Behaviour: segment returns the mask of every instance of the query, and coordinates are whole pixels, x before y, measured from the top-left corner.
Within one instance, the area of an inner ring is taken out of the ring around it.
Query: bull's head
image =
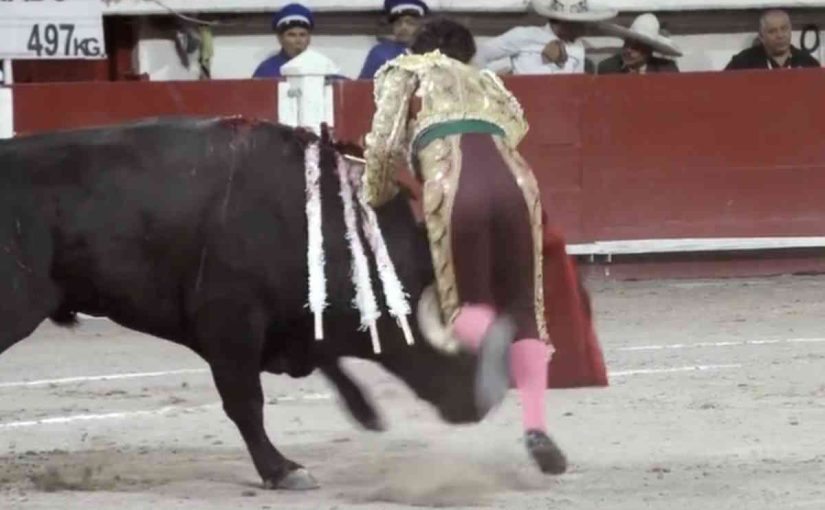
[[[384,367],[402,380],[420,397],[436,407],[443,419],[451,423],[465,423],[478,421],[482,418],[474,403],[475,356],[459,350],[442,324],[440,304],[433,286],[434,274],[424,225],[417,224],[407,201],[408,197],[401,195],[377,211],[382,230],[385,234],[388,247],[405,284],[414,313],[409,322],[415,338],[415,345],[409,346],[401,339],[400,330],[389,317],[386,322],[388,339],[396,336],[386,347],[378,360]]]
[[[422,301],[417,318],[414,314],[409,320],[415,343],[411,346],[406,343],[401,329],[387,313],[377,322],[382,351],[378,357],[366,350],[366,341],[354,342],[360,346],[348,352],[340,351],[331,356],[356,356],[374,359],[409,386],[417,396],[434,405],[444,419],[452,424],[474,422],[481,419],[474,402],[475,356],[450,348],[442,330],[440,312],[434,293],[424,291],[435,280],[425,228],[416,218],[410,202],[416,198],[412,190],[401,187],[407,191],[375,210],[379,226],[394,266],[413,310]],[[364,153],[357,145],[338,142],[333,148],[339,153],[360,158]],[[322,167],[331,169],[335,163],[329,151],[321,161]],[[430,341],[436,337],[440,337],[441,343]],[[344,349],[353,349],[353,344],[347,344]],[[322,141],[327,136],[322,131]],[[380,293],[380,284],[375,288]]]
[[[466,353],[448,354],[435,349],[426,343],[420,342],[413,346],[400,346],[387,352],[380,359],[380,364],[403,381],[421,398],[434,406],[445,421],[453,424],[476,422],[483,417],[474,404],[473,386],[475,371],[475,356]]]

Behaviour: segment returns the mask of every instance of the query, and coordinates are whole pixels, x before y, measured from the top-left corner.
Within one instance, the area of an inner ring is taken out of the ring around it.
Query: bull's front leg
[[[320,366],[321,371],[334,385],[347,408],[351,414],[365,429],[373,431],[385,431],[385,425],[367,396],[360,387],[340,365],[337,359],[329,359],[322,362]]]
[[[237,426],[265,487],[269,489],[306,490],[318,488],[317,482],[304,467],[283,456],[270,441],[265,430],[263,413],[264,405],[263,391],[260,379],[261,354],[266,326],[266,318],[264,313],[237,309],[237,305],[232,302],[221,302],[202,307],[198,314],[197,328],[201,350],[210,366],[217,389],[221,397],[226,414]],[[246,317],[246,322],[238,319]]]

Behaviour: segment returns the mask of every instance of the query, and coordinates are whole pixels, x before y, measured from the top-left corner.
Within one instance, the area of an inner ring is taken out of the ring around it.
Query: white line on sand
[[[616,371],[612,371],[607,374],[611,377],[616,377],[636,375],[673,373],[699,371],[723,370],[741,368],[742,364],[722,364],[718,365],[699,365],[679,367],[663,368],[639,369]]]
[[[648,345],[621,347],[613,350],[620,351],[642,351],[665,350],[671,350],[697,348],[729,347],[732,346],[754,346],[784,344],[809,343],[821,343],[825,342],[825,338],[801,338],[779,339],[740,341],[704,342],[654,345]]]
[[[185,407],[169,406],[153,410],[148,410],[94,414],[85,414],[53,417],[4,423],[0,423],[0,430],[30,427],[43,425],[64,424],[75,422],[130,418],[142,416],[152,416],[163,415],[175,412],[185,413],[210,408],[220,408],[220,403],[205,404],[207,405]],[[697,371],[706,371],[741,368],[740,364],[729,364],[727,365],[701,365],[666,368],[638,369],[608,372],[610,377],[616,377],[649,374],[675,373]],[[309,393],[295,396],[288,395],[275,397],[277,402],[320,401],[332,399],[332,395],[327,393]]]
[[[149,372],[112,374],[70,377],[65,378],[24,381],[4,382],[0,383],[0,388],[28,387],[67,384],[82,382],[110,380],[116,380],[142,378],[161,377],[173,375],[195,374],[208,372],[208,369],[182,369],[178,370]]]
[[[332,394],[326,393],[310,393],[294,396],[287,395],[283,396],[278,396],[272,397],[277,403],[284,402],[309,401],[324,400],[328,400],[332,398]]]
[[[131,418],[143,416],[158,416],[177,412],[184,414],[196,411],[215,408],[220,408],[222,404],[218,402],[204,405],[183,407],[179,406],[168,406],[151,410],[129,411],[94,414],[83,414],[60,416],[3,423],[0,423],[0,430],[30,427],[44,425],[64,424],[76,422]],[[309,401],[328,400],[332,398],[332,394],[322,393],[309,393],[296,396],[280,396],[275,398],[279,402]]]
[[[46,418],[3,423],[0,423],[0,430],[54,424],[63,424],[80,421],[88,421],[112,419],[130,418],[140,416],[164,415],[173,412],[188,412],[221,406],[217,403],[198,406],[183,407],[175,406],[169,406],[152,410],[104,413],[100,414],[84,414],[64,416],[58,416]]]
[[[9,388],[45,386],[100,381],[109,381],[129,379],[163,377],[173,375],[199,374],[208,373],[210,369],[184,369],[164,371],[106,374],[98,375],[24,381],[0,382],[0,389]],[[812,343],[825,342],[825,338],[799,338],[795,339],[730,342],[711,342],[687,344],[671,344],[624,347],[615,350],[624,351],[673,350],[691,348],[751,345],[761,345],[787,343]],[[629,375],[686,371],[692,369],[689,367],[672,369],[655,369],[654,373],[646,369],[639,371],[622,371],[609,373],[612,375]],[[281,400],[289,401],[290,397],[285,397]],[[303,399],[311,401],[312,397]]]
[[[164,371],[108,374],[25,381],[0,382],[0,389],[6,388],[31,387],[79,383],[86,382],[161,377],[175,375],[197,374],[208,373],[209,369],[204,368],[200,369],[183,369]],[[620,347],[611,350],[628,352],[673,350],[697,348],[707,348],[741,346],[753,346],[787,344],[818,343],[825,343],[825,337],[814,337],[812,338],[800,338],[734,341],[704,342],[632,346]],[[625,375],[620,370],[617,375]],[[681,369],[675,371],[685,371]]]
[[[813,499],[811,500],[805,500],[794,502],[787,502],[787,509],[808,508],[825,508],[825,499]]]

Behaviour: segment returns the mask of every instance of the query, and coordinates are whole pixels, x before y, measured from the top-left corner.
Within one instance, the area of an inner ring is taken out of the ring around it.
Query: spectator
[[[429,12],[427,5],[421,0],[385,0],[384,11],[392,27],[393,37],[389,39],[384,39],[371,49],[366,59],[358,79],[372,79],[379,68],[385,63],[405,53],[417,34],[422,20]]]
[[[495,61],[506,58],[510,60],[513,74],[568,74],[585,72],[585,48],[579,39],[584,33],[587,23],[605,20],[616,17],[616,10],[597,10],[589,8],[587,0],[531,0],[534,10],[549,21],[545,26],[530,26],[516,27],[484,44],[480,47],[474,62],[480,67],[487,67]]]
[[[273,18],[272,27],[276,32],[281,48],[279,53],[264,60],[257,68],[253,74],[253,78],[277,78],[281,76],[280,70],[283,65],[307,49],[311,39],[311,32],[314,27],[314,21],[312,11],[300,4],[294,3],[284,6]]]
[[[759,20],[759,44],[744,50],[733,57],[724,70],[755,69],[774,69],[808,67],[819,67],[819,62],[807,53],[791,45],[792,26],[788,14],[784,11],[776,9],[764,11]]]
[[[678,65],[672,60],[654,56],[654,52],[664,55],[676,57],[682,55],[670,39],[661,34],[659,19],[653,14],[647,13],[637,17],[629,28],[611,24],[604,27],[606,32],[624,39],[622,52],[601,62],[598,67],[598,74],[640,74],[664,72],[679,72]]]

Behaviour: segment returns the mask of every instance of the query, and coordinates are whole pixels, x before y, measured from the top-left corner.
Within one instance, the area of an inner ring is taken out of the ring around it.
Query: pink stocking
[[[544,341],[533,339],[522,339],[514,342],[510,348],[510,368],[511,376],[519,393],[523,414],[523,423],[525,431],[532,430],[546,431],[544,393],[547,386],[548,372],[548,347]]]
[[[474,352],[478,351],[482,339],[485,333],[496,317],[493,308],[486,305],[466,305],[461,307],[460,311],[453,323],[453,332],[456,338],[460,343]]]

